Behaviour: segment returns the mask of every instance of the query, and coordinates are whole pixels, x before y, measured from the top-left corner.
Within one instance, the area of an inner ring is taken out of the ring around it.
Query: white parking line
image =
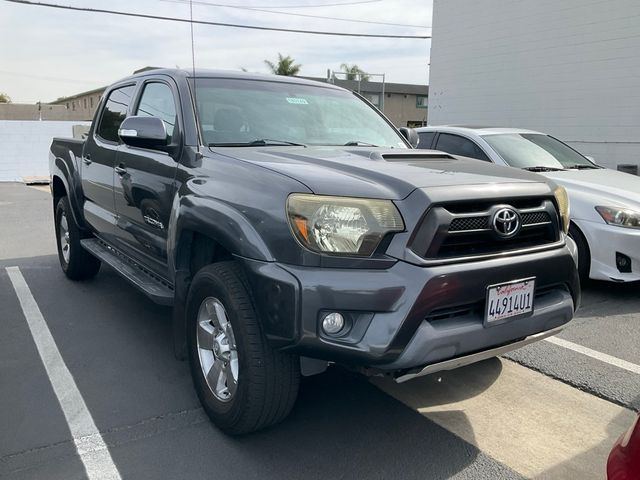
[[[640,366],[624,360],[583,346],[557,337],[550,337],[543,340],[565,348],[582,354],[603,362],[640,375]]]
[[[6,270],[18,298],[33,338],[54,390],[64,414],[78,453],[90,480],[121,480],[120,474],[101,435],[98,430],[81,394],[58,349],[56,344],[37,304],[23,276],[18,267],[7,267]]]

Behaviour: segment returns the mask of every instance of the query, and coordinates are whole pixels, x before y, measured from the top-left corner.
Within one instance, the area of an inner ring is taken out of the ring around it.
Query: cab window
[[[101,114],[97,135],[107,141],[119,143],[118,130],[122,122],[126,118],[127,113],[135,88],[134,84],[113,90],[109,95]]]

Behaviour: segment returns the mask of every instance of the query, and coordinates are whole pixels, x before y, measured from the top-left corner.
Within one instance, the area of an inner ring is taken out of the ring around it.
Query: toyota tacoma
[[[567,236],[569,206],[565,189],[533,173],[467,160],[436,151],[416,150],[417,134],[412,129],[397,129],[372,105],[357,94],[328,84],[295,78],[227,72],[157,69],[131,76],[106,88],[86,140],[54,139],[50,151],[50,169],[58,253],[63,272],[73,281],[94,277],[104,262],[155,302],[173,307],[174,350],[178,358],[189,359],[195,388],[207,414],[218,427],[231,434],[248,433],[281,421],[293,407],[301,376],[321,373],[331,362],[372,375],[387,375],[399,382],[495,356],[558,332],[572,318],[580,298],[575,245]]]

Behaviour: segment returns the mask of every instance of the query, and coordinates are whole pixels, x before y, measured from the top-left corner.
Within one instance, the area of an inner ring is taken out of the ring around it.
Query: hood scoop
[[[405,152],[407,153],[388,153],[380,154],[381,159],[388,162],[409,162],[432,161],[445,161],[456,160],[456,158],[448,154],[441,152],[418,152],[412,153]]]

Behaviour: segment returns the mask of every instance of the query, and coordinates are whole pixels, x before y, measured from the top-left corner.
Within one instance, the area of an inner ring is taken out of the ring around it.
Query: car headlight
[[[632,210],[618,207],[613,207],[597,206],[595,208],[607,224],[630,228],[640,229],[640,213]]]
[[[570,222],[570,204],[567,192],[565,188],[559,185],[554,192],[554,196],[556,200],[559,210],[560,218],[562,223],[562,227],[565,234],[568,233]]]
[[[404,230],[403,220],[393,202],[385,200],[303,194],[291,194],[287,202],[287,212],[290,225],[296,239],[305,247],[315,252],[341,255],[369,256],[375,251],[383,237],[390,232],[399,232]]]

